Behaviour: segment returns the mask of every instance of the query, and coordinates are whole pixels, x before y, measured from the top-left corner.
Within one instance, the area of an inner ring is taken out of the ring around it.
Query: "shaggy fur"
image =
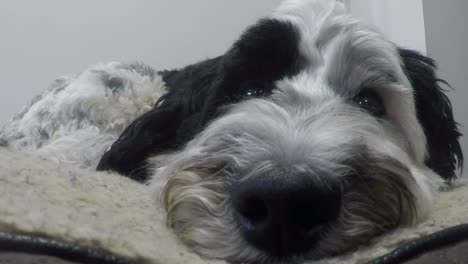
[[[129,124],[144,113],[152,109],[154,103],[165,91],[165,85],[159,75],[151,68],[142,64],[109,63],[104,65],[97,65],[76,76],[63,77],[54,81],[47,91],[33,99],[27,106],[2,128],[0,132],[0,138],[3,144],[15,150],[36,150],[43,156],[61,163],[65,163],[85,167],[96,167],[99,160],[103,154]]]
[[[373,28],[361,23],[345,13],[342,3],[326,0],[287,0],[271,15],[248,29],[224,55],[177,70],[156,73],[146,66],[110,64],[87,71],[72,81],[65,79],[53,87],[7,125],[0,134],[2,141],[13,149],[33,149],[57,161],[92,166],[107,149],[97,167],[101,170],[113,170],[139,181],[146,182],[158,193],[167,213],[167,223],[185,244],[203,256],[235,262],[262,263],[297,263],[307,260],[315,260],[340,254],[392,229],[417,223],[426,218],[432,208],[434,194],[444,180],[454,180],[456,168],[462,165],[463,157],[458,140],[460,135],[453,117],[450,103],[440,87],[433,61],[415,52],[398,48]]]

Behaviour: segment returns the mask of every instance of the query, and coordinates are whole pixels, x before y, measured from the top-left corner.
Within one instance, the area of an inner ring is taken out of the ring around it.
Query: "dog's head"
[[[250,27],[223,56],[178,70],[161,73],[169,87],[169,91],[157,104],[155,108],[134,122],[101,160],[100,169],[110,168],[143,181],[149,173],[151,184],[162,191],[168,223],[185,243],[202,255],[237,262],[293,263],[305,259],[316,259],[338,254],[398,226],[413,224],[424,218],[430,208],[433,193],[442,181],[455,179],[455,170],[462,165],[463,157],[458,140],[460,135],[453,117],[450,103],[439,85],[433,61],[419,53],[398,48],[373,29],[357,21],[345,13],[341,4],[326,0],[291,0],[283,3],[273,15]]]

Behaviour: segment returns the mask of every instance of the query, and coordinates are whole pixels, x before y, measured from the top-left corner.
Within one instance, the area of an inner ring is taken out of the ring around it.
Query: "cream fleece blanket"
[[[181,244],[165,225],[163,209],[155,203],[154,194],[146,186],[136,183],[129,179],[118,175],[92,171],[59,165],[37,156],[10,151],[0,147],[0,231],[17,231],[29,233],[39,233],[66,241],[109,251],[125,257],[147,259],[154,263],[174,264],[223,263],[223,262],[203,259],[191,252]],[[371,246],[363,248],[359,251],[337,259],[323,261],[320,263],[363,263],[385,254],[408,241],[457,224],[468,223],[468,185],[460,181],[451,192],[443,192],[438,195],[433,216],[418,227],[398,230],[392,234],[376,239]]]

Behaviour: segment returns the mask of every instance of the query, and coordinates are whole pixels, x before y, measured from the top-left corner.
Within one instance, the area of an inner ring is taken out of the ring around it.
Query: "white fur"
[[[155,102],[165,91],[165,86],[159,75],[151,76],[136,70],[128,65],[117,63],[110,63],[95,66],[76,76],[64,77],[58,80],[18,116],[14,118],[0,130],[0,137],[8,142],[10,148],[17,150],[35,150],[43,156],[55,161],[89,167],[95,167],[103,154],[129,124],[138,117],[153,108]],[[114,91],[104,82],[103,78],[118,80],[123,85]],[[43,134],[47,134],[48,138],[43,138]],[[141,64],[136,67],[146,67]]]

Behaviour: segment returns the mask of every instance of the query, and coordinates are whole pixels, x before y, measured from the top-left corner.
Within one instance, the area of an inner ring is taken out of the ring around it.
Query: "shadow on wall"
[[[453,103],[455,118],[463,127],[460,131],[468,137],[467,126],[468,128],[468,105],[466,101],[468,97],[468,53],[465,48],[468,47],[468,16],[465,14],[468,9],[468,1],[452,1],[424,0],[424,8],[428,54],[436,60],[439,65],[441,78],[447,80],[455,90],[451,91],[449,95]],[[464,136],[461,141],[464,153],[468,153],[468,140]]]

